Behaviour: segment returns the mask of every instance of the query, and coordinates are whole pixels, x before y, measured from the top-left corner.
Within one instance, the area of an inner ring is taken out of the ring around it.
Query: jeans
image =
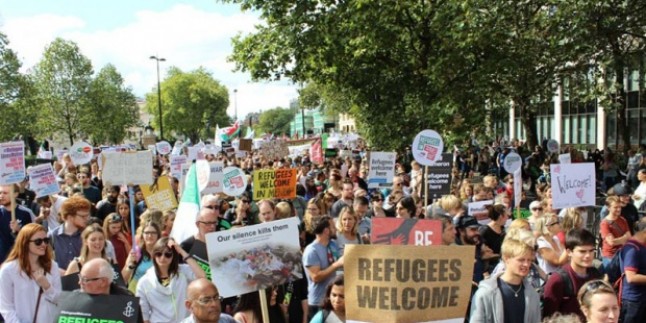
[[[622,300],[620,314],[619,323],[638,323],[646,321],[646,303],[637,301]]]

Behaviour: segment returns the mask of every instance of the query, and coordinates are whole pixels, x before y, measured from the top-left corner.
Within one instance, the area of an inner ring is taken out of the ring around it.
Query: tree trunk
[[[521,121],[525,129],[526,135],[526,145],[528,150],[532,151],[534,147],[538,145],[537,131],[536,120],[536,114],[530,107],[530,102],[521,102],[515,101],[516,108],[520,110]]]
[[[624,86],[624,64],[622,60],[617,60],[615,67],[615,73],[616,77],[615,79],[617,91],[614,93],[615,97],[614,99],[616,107],[617,131],[623,145],[623,151],[626,155],[630,147],[630,130],[628,126],[627,111],[627,105],[626,94]]]

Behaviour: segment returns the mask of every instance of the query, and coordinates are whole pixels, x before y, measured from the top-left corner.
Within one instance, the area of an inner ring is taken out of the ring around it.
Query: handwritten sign
[[[376,322],[422,322],[446,319],[464,318],[471,294],[471,282],[473,271],[474,246],[438,246],[431,248],[425,246],[371,245],[352,245],[345,246],[344,262],[345,286],[353,286],[345,289],[345,298],[346,316],[349,321]]]
[[[233,196],[239,196],[245,192],[247,185],[247,179],[245,174],[240,168],[236,167],[226,167],[223,171],[223,191],[226,195]]]
[[[570,164],[571,162],[571,155],[570,153],[566,153],[564,154],[560,154],[558,158],[559,158],[559,163],[562,164]]]
[[[254,171],[253,176],[254,189],[253,200],[259,200],[271,198],[287,199],[296,198],[297,170],[295,169],[270,169],[268,170],[264,170]]]
[[[368,188],[386,187],[391,186],[395,173],[396,152],[370,152],[369,170],[368,177]]]
[[[414,245],[419,246],[440,245],[442,242],[442,223],[438,220],[412,219],[393,218],[372,218],[371,244],[378,244],[401,245]]]
[[[224,231],[208,233],[206,239],[209,261],[211,268],[212,278],[224,298],[247,293],[273,286],[281,285],[294,280],[302,278],[302,255],[299,242],[298,231],[298,218],[289,218],[283,220],[275,221]]]
[[[60,191],[60,187],[56,178],[56,176],[52,167],[51,164],[42,164],[28,168],[29,182],[30,188],[36,193],[36,197],[39,198],[45,196],[56,194]]]
[[[78,142],[72,146],[69,152],[70,157],[75,165],[81,165],[89,163],[92,159],[94,152],[92,146],[87,143],[83,142]]]
[[[188,161],[187,156],[183,155],[171,155],[170,158],[170,165],[171,175],[177,179],[181,179],[182,177],[182,167],[180,167]]]
[[[0,185],[7,185],[22,182],[25,178],[25,169],[24,146],[24,142],[20,141],[13,141],[15,142],[0,143]]]
[[[431,166],[433,163],[441,158],[444,146],[441,136],[435,130],[423,130],[415,136],[412,146],[412,153],[415,160],[419,163],[426,166]]]
[[[554,209],[559,209],[584,206],[591,206],[595,205],[596,192],[595,189],[595,172],[594,163],[579,163],[575,164],[550,164],[552,192],[552,201]]]
[[[177,208],[177,200],[170,184],[170,179],[166,176],[159,176],[157,179],[155,184],[151,185],[139,185],[143,194],[148,208],[155,209],[163,211],[170,210]]]
[[[153,180],[152,173],[152,161],[153,159],[151,151],[138,151],[136,152],[111,152],[102,154],[103,164],[103,181],[112,185],[129,185],[152,184]]]
[[[268,159],[271,160],[279,159],[285,157],[289,155],[289,149],[287,144],[282,140],[275,140],[271,141],[266,141],[261,144],[260,153]]]

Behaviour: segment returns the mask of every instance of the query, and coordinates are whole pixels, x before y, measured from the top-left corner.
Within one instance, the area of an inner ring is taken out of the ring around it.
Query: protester
[[[581,308],[581,310],[586,318],[586,322],[591,323],[615,323],[619,322],[619,315],[620,309],[615,291],[613,289],[608,283],[602,280],[593,280],[585,283],[579,290],[577,298]]]
[[[186,309],[192,314],[180,323],[237,323],[237,321],[227,314],[222,313],[221,309],[219,292],[216,286],[209,280],[205,278],[200,278],[193,281],[188,285],[186,293],[187,297],[185,304]]]
[[[601,251],[604,268],[608,266],[613,256],[631,237],[631,232],[626,219],[621,216],[621,202],[619,197],[611,196],[606,199],[606,205],[608,206],[609,212],[607,216],[600,222],[600,232],[602,240],[602,246]]]
[[[515,219],[509,229],[504,239],[510,239],[520,241],[527,244],[533,248],[535,248],[536,240],[533,234],[529,229],[529,224],[523,224],[524,219]],[[529,273],[526,279],[532,286],[535,290],[540,291],[548,277],[540,267],[536,263],[532,263],[530,269]],[[491,273],[492,276],[504,272],[506,268],[504,262],[500,261]]]
[[[523,279],[528,275],[534,258],[534,251],[532,246],[518,240],[506,239],[502,246],[502,260],[505,264],[506,270],[501,274],[493,276],[480,282],[478,289],[474,296],[472,304],[470,322],[498,322],[521,323],[529,322],[533,323],[541,321],[539,296],[529,282]]]
[[[124,280],[128,285],[128,289],[132,292],[136,291],[139,279],[153,266],[153,261],[152,257],[153,249],[157,241],[161,236],[161,231],[159,225],[154,222],[147,222],[141,228],[141,233],[138,238],[139,244],[138,248],[132,248],[132,249],[126,261],[127,266],[123,268],[121,273]]]
[[[375,191],[370,194],[370,207],[367,213],[367,218],[382,217],[386,217],[387,215],[384,209],[383,210],[384,197],[382,193],[377,191]]]
[[[622,267],[621,269],[624,274],[621,283],[621,294],[620,292],[621,303],[620,322],[646,322],[646,230],[646,226],[642,223],[639,230],[621,250],[621,260]]]
[[[450,216],[444,215],[437,215],[432,219],[442,221],[442,245],[446,246],[455,244],[456,230],[454,225],[453,220]]]
[[[340,212],[339,216],[336,220],[336,230],[337,232],[336,243],[339,249],[339,253],[343,256],[346,243],[347,244],[361,244],[362,240],[358,234],[358,219],[354,210],[350,207],[344,207]]]
[[[37,223],[45,225],[48,231],[52,231],[61,225],[61,220],[59,217],[59,215],[62,204],[67,198],[60,195],[56,195],[44,196],[36,199],[36,201],[39,206],[39,214],[35,221]]]
[[[363,243],[370,243],[370,234],[372,231],[372,223],[371,219],[367,217],[368,207],[369,209],[369,203],[367,197],[355,197],[353,204],[353,209],[358,219],[357,228],[357,232]]]
[[[530,203],[529,207],[530,211],[530,215],[527,219],[532,229],[534,230],[535,228],[536,223],[539,218],[543,216],[543,206],[541,202],[539,201],[534,201]]]
[[[560,230],[560,224],[558,218],[555,214],[546,214],[545,216],[537,220],[536,225],[535,233],[537,236],[537,258],[540,268],[548,275],[557,270],[558,268],[566,263],[568,259],[568,255],[556,236]]]
[[[153,247],[153,269],[147,271],[137,284],[136,296],[140,298],[140,303],[144,320],[151,322],[178,322],[189,315],[187,308],[182,305],[187,298],[186,292],[189,283],[198,278],[205,278],[206,275],[195,259],[185,251],[171,238],[160,238]],[[182,261],[187,264],[180,264],[180,256]]]
[[[238,322],[245,323],[263,323],[263,318],[261,308],[260,297],[258,292],[253,292],[247,294],[241,295],[236,306],[233,318]],[[265,290],[267,302],[269,319],[268,322],[275,323],[283,323],[287,321],[281,309],[278,300],[277,290],[274,288],[267,288]]]
[[[274,221],[276,218],[276,212],[275,205],[272,201],[268,200],[263,200],[259,202],[258,201],[259,211],[259,218],[262,223]]]
[[[341,198],[334,203],[330,212],[330,216],[335,219],[339,216],[341,209],[346,206],[351,207],[353,202],[354,196],[354,187],[352,182],[348,180],[343,182],[342,187]]]
[[[416,213],[416,207],[415,202],[413,198],[409,196],[406,196],[397,202],[396,206],[396,210],[397,218],[401,218],[408,219],[413,218],[413,217]]]
[[[82,192],[83,196],[91,202],[95,206],[101,199],[101,192],[96,186],[92,185],[90,174],[90,172],[86,167],[77,174],[77,178],[82,186]]]
[[[487,246],[495,254],[500,255],[502,243],[505,237],[505,230],[504,226],[509,218],[508,212],[505,206],[501,204],[494,205],[490,205],[486,206],[488,216],[491,221],[484,226],[481,226],[479,231],[483,244]],[[488,267],[492,269],[497,265],[499,258],[495,257],[488,259]]]
[[[305,232],[305,245],[310,244],[315,238],[313,231],[313,226],[317,219],[321,217],[321,210],[317,203],[322,199],[316,198],[309,200],[306,209],[304,216],[303,221]]]
[[[632,199],[634,200],[634,204],[637,209],[641,209],[641,207],[644,201],[646,201],[646,169],[640,169],[637,173],[637,177],[639,181],[639,183],[633,194]]]
[[[56,312],[57,299],[61,291],[60,271],[56,262],[52,261],[51,254],[50,241],[44,228],[40,225],[32,223],[24,226],[18,233],[14,244],[6,260],[0,268],[0,313],[6,322],[50,322]]]
[[[50,237],[55,256],[55,260],[62,270],[68,267],[71,261],[80,254],[82,243],[81,232],[87,225],[90,216],[91,204],[86,198],[78,196],[73,196],[64,201],[61,207],[61,217],[64,223],[54,230],[49,232],[48,236]]]
[[[0,261],[4,261],[7,255],[13,246],[14,242],[14,238],[22,226],[33,222],[36,219],[27,211],[22,206],[16,205],[15,210],[15,220],[12,220],[11,212],[10,185],[0,185]]]
[[[308,245],[305,249],[302,257],[308,284],[308,321],[319,311],[321,303],[324,297],[324,292],[327,285],[336,277],[336,271],[342,268],[343,264],[343,259],[335,243],[332,239],[336,236],[335,227],[332,219],[328,216],[323,216],[316,221],[314,227],[315,241]]]
[[[165,210],[167,211],[163,211],[162,223],[163,227],[162,232],[162,237],[168,237],[172,231],[173,226],[176,215],[176,212],[173,210]]]
[[[321,310],[311,319],[310,323],[342,323],[346,321],[345,304],[344,281],[344,275],[340,275],[335,278],[333,282],[327,286],[324,300],[321,306]]]
[[[131,236],[130,232],[127,231],[127,227],[123,218],[118,213],[110,213],[105,219],[103,225],[103,231],[108,240],[113,246],[115,253],[116,260],[121,270],[126,266],[126,260],[132,247]]]
[[[224,219],[230,222],[234,226],[240,226],[251,225],[259,223],[259,220],[252,215],[251,208],[251,199],[245,194],[244,194],[236,198],[236,203],[235,208],[230,208],[224,215]]]
[[[96,214],[95,212],[96,217],[103,221],[106,217],[109,214],[117,211],[117,207],[118,199],[120,192],[120,186],[106,186],[104,194],[105,198],[98,202],[96,206]]]

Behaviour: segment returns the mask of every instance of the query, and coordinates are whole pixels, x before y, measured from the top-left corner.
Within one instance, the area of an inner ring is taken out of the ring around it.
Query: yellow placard
[[[161,176],[157,178],[155,185],[139,185],[146,201],[147,208],[151,209],[155,209],[163,211],[170,210],[177,208],[177,201],[172,189],[169,178],[166,176]]]

